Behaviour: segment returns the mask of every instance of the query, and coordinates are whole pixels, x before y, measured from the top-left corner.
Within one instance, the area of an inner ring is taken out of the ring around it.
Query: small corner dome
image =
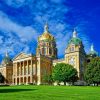
[[[8,54],[7,53],[3,59],[1,64],[3,65],[4,64],[8,64],[12,63],[12,59],[10,58]]]
[[[88,55],[93,56],[98,56],[98,52],[97,52],[94,50],[94,46],[92,44],[91,47],[90,51]]]
[[[98,56],[98,52],[94,51],[90,51],[89,54],[90,55],[94,56]]]

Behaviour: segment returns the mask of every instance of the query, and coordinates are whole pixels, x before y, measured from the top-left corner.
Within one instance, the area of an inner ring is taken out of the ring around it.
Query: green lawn
[[[75,86],[77,87],[73,86],[34,86],[30,85],[32,86],[12,86],[4,87],[0,87],[0,100],[100,100],[100,87],[81,87]]]

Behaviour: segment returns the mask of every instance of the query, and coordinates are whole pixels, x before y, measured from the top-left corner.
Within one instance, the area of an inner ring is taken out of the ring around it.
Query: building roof
[[[44,27],[44,31],[42,35],[39,36],[38,40],[40,41],[45,40],[49,40],[50,41],[54,40],[54,38],[48,30],[48,25],[47,23]]]
[[[2,66],[9,64],[13,63],[12,62],[12,60],[9,56],[7,52],[6,53],[6,54],[3,59],[1,63]]]
[[[68,43],[69,44],[73,44],[78,45],[82,44],[81,38],[80,40],[77,36],[77,33],[75,29],[74,29],[73,33],[73,37],[71,39]]]
[[[23,59],[23,60],[30,57],[36,57],[36,56],[32,54],[29,54],[22,52],[20,53],[16,56],[13,58],[13,62],[14,61],[18,60]]]
[[[82,44],[82,43],[81,39],[77,38],[78,37],[73,37],[69,42],[68,44],[73,44],[78,45]]]
[[[94,49],[94,47],[92,43],[90,51],[88,55],[93,56],[98,56],[98,51],[97,53]]]

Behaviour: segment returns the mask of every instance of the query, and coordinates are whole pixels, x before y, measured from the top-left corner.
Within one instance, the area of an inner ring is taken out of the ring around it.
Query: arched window
[[[44,55],[44,48],[42,48],[42,55]]]
[[[71,47],[70,50],[70,52],[73,52],[74,51],[74,47]]]
[[[46,55],[46,48],[44,48],[44,55]]]
[[[52,54],[52,50],[53,49],[49,48],[49,54]]]
[[[45,55],[46,53],[46,48],[42,48],[42,55]]]

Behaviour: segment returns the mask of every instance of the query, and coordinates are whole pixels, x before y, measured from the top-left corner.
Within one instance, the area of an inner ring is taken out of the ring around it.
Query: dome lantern
[[[46,23],[44,27],[44,33],[47,33],[49,28],[48,25],[48,23]]]
[[[89,50],[94,51],[94,45],[92,43],[91,48],[91,49]]]
[[[75,28],[74,29],[73,34],[73,38],[76,38],[77,36],[77,32]]]

